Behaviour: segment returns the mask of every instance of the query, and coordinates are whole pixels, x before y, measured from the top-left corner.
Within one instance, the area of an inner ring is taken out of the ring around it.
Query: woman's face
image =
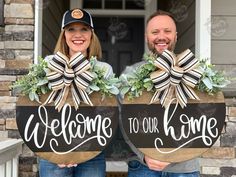
[[[76,53],[79,52],[80,52],[85,56],[87,56],[87,50],[90,44],[92,35],[92,31],[90,27],[82,23],[73,23],[65,27],[65,36],[66,42],[69,48],[69,55],[72,56]]]

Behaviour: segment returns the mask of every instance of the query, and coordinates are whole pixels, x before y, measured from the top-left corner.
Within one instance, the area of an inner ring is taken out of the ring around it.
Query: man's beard
[[[148,49],[153,53],[157,55],[160,55],[162,53],[159,53],[156,49],[154,44],[149,42],[150,41],[147,41]],[[169,47],[167,48],[168,50],[173,52],[174,51],[176,42],[172,42],[174,43],[170,43],[172,44],[167,46]],[[154,41],[155,44],[157,42],[155,41]],[[161,41],[156,41],[158,42],[159,42]]]

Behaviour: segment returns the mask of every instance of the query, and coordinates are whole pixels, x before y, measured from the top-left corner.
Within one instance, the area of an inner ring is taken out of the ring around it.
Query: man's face
[[[161,15],[153,18],[148,22],[146,30],[146,35],[145,33],[146,40],[149,50],[157,54],[161,54],[165,49],[171,50],[169,51],[174,51],[175,46],[177,39],[177,37],[176,26],[172,18],[166,15]]]

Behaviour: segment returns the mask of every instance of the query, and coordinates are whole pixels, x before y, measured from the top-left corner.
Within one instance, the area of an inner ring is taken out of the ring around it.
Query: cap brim
[[[76,22],[85,24],[91,27],[91,28],[95,28],[88,23],[77,19],[75,20],[73,20],[65,24],[64,25],[62,28],[63,29],[67,26],[72,23],[76,23]]]

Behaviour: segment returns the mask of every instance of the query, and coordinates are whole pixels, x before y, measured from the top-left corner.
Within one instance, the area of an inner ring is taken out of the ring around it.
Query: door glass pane
[[[126,9],[145,9],[145,6],[147,2],[148,2],[150,1],[142,0],[126,0],[125,5]]]
[[[122,0],[105,0],[105,9],[122,9]]]
[[[83,3],[83,8],[88,8],[101,9],[102,7],[102,0],[84,0]]]

